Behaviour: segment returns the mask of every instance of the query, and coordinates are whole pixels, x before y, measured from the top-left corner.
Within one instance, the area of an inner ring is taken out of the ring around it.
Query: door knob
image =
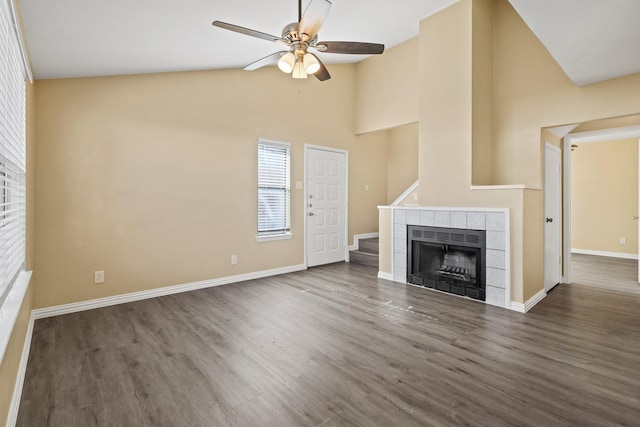
[[[308,216],[309,215],[310,216],[314,216],[314,213],[313,212],[309,212]]]
[[[553,218],[546,218],[546,222],[551,223],[549,222],[553,222]]]

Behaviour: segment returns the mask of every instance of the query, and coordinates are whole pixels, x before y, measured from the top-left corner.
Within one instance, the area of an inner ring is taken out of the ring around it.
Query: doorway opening
[[[640,125],[567,134],[564,139],[564,260],[564,282],[640,294],[638,259],[638,184],[640,179],[638,168],[640,161],[638,150],[640,135]]]

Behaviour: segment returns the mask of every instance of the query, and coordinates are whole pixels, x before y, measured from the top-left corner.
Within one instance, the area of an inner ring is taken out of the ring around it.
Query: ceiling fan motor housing
[[[289,24],[288,24],[283,28],[282,33],[282,39],[287,40],[285,41],[292,42],[298,40],[299,40],[298,29],[299,22],[294,22]]]
[[[303,40],[300,33],[298,32],[299,24],[298,22],[293,22],[288,24],[283,28],[282,33],[282,39],[286,41],[290,44],[297,42],[303,42],[309,45],[314,46],[318,38],[317,34],[310,40]]]

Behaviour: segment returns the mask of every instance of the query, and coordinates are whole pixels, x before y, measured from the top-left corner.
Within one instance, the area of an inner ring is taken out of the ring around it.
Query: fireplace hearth
[[[448,228],[411,225],[407,225],[407,283],[409,283],[484,301],[486,297],[485,284],[486,234],[484,230],[455,229]]]

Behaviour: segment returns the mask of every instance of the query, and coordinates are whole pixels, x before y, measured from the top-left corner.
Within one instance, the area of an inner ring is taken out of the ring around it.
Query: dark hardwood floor
[[[640,285],[638,281],[638,260],[579,254],[574,253],[571,257],[571,267],[572,283],[580,285],[632,293],[640,295]]]
[[[361,426],[468,425],[497,426],[640,425],[640,295],[561,284],[526,315],[441,293],[377,279],[375,268],[341,263],[289,274],[36,321],[19,415],[18,426]]]

